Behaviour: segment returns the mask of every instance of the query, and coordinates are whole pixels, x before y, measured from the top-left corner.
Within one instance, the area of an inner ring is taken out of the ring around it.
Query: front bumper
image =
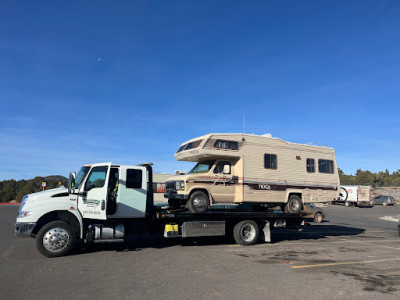
[[[15,235],[18,237],[31,237],[31,234],[33,230],[36,225],[36,223],[16,223],[15,228]]]
[[[189,199],[189,196],[185,194],[179,194],[171,192],[168,192],[164,193],[164,198],[172,199],[187,200]]]

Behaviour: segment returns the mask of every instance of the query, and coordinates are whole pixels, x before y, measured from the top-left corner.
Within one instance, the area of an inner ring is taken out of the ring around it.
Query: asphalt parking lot
[[[225,299],[229,298],[246,299],[400,299],[400,241],[395,220],[400,217],[400,206],[364,208],[337,206],[325,206],[326,222],[304,227],[303,231],[278,229],[272,232],[272,243],[245,247],[233,244],[228,240],[220,238],[194,239],[165,239],[153,236],[131,238],[124,244],[110,244],[87,247],[81,245],[69,256],[50,259],[39,254],[32,239],[19,239],[14,236],[14,223],[18,208],[14,206],[0,206],[0,251],[1,255],[0,280],[0,293],[3,299],[63,299],[67,298],[108,299],[115,297],[126,299]]]

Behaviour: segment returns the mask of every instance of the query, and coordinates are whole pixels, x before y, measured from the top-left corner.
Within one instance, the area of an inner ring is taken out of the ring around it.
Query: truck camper
[[[259,209],[278,206],[287,213],[297,213],[301,211],[304,203],[327,202],[335,200],[338,196],[339,180],[334,149],[330,147],[291,143],[268,135],[238,134],[220,134],[212,133],[187,141],[180,146],[174,156],[179,161],[190,161],[198,163],[187,174],[172,177],[167,179],[165,197],[169,199],[169,205],[175,207],[187,205],[191,213],[202,213],[216,203],[248,203]]]

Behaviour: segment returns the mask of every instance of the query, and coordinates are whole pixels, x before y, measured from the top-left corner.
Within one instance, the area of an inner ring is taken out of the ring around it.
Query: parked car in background
[[[304,206],[302,214],[303,218],[309,219],[313,219],[313,221],[317,223],[321,223],[325,217],[325,213],[323,212],[322,208],[318,207],[311,203],[306,203]]]
[[[385,206],[390,205],[395,205],[396,203],[396,201],[393,196],[384,196],[380,195],[382,196],[376,196],[373,201],[374,203],[374,205],[381,205]]]

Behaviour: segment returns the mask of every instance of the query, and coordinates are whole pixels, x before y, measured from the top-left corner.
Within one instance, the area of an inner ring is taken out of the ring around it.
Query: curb
[[[0,205],[20,205],[20,203],[0,203]]]

